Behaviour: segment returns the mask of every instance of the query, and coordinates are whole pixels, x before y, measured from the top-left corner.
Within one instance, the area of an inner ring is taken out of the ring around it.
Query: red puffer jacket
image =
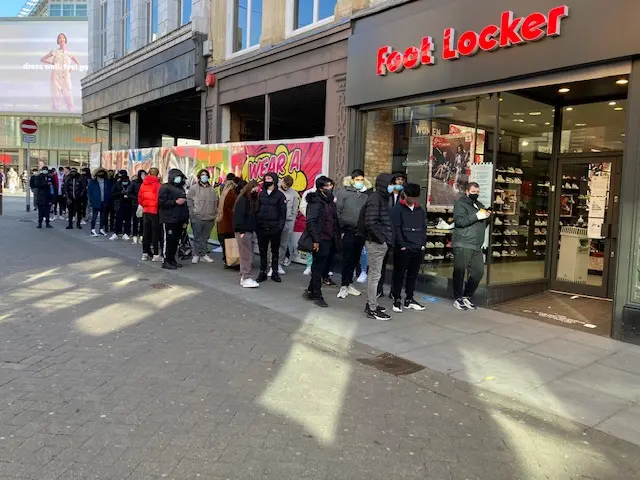
[[[161,186],[158,177],[150,175],[146,175],[140,188],[138,196],[138,204],[142,206],[144,213],[158,214],[158,193]]]

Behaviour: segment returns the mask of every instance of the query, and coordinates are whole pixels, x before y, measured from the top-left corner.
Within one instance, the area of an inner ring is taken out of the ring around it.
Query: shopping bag
[[[225,261],[227,266],[239,265],[240,261],[239,252],[237,242],[235,238],[227,238],[224,240],[225,254]]]
[[[138,205],[136,212],[136,217],[138,218],[142,218],[143,216],[144,210],[142,206],[143,205]]]
[[[192,255],[192,249],[190,239],[187,233],[187,229],[184,229],[181,235],[179,242],[178,251],[178,255],[181,260],[189,259]]]

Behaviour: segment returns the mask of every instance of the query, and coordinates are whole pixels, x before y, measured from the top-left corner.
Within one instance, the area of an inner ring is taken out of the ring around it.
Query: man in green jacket
[[[473,310],[477,308],[470,300],[475,292],[484,274],[484,262],[482,248],[484,242],[486,228],[492,211],[487,209],[478,200],[480,189],[478,184],[474,182],[469,182],[466,188],[465,195],[461,196],[455,203],[453,216],[455,227],[452,234],[452,244],[454,256],[453,288],[454,292],[454,308],[461,310]],[[468,272],[468,278],[465,284],[465,277]]]

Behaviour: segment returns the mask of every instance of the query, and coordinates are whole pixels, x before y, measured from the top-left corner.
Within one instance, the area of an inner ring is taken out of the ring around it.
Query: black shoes
[[[49,223],[47,223],[46,226],[46,228],[50,229],[54,227]]]
[[[385,313],[379,306],[376,310],[371,310],[368,304],[367,304],[364,311],[366,315],[370,318],[372,318],[381,321],[388,321],[392,318],[389,314]]]
[[[256,279],[256,282],[260,283],[265,281],[268,279],[267,272],[262,270]]]
[[[39,229],[43,228],[42,227],[42,224],[38,224],[37,227]]]
[[[272,280],[277,283],[281,283],[282,282],[281,278],[278,273],[277,271],[273,271],[271,277]]]
[[[406,298],[404,304],[404,308],[411,309],[418,311],[422,311],[426,310],[424,306],[420,304],[412,298]]]
[[[68,225],[68,226],[64,228],[68,230],[73,229],[73,226],[71,225]]]
[[[167,262],[163,262],[162,267],[163,269],[176,270],[177,270],[178,267],[175,265]]]
[[[310,291],[307,289],[306,288],[302,295],[306,300],[313,301],[315,298],[311,291]]]
[[[336,287],[337,285],[336,283],[332,281],[330,277],[326,277],[328,278],[323,279],[323,285],[325,286],[332,287]]]
[[[322,308],[326,308],[329,306],[322,296],[314,300],[315,305]]]

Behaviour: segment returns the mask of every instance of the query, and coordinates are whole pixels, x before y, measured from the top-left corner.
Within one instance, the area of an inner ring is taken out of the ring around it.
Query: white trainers
[[[286,273],[286,272],[282,266],[280,264],[278,267],[278,274],[281,275],[287,274]]]
[[[88,223],[84,220],[81,220],[81,225],[85,225]]]
[[[267,274],[268,277],[271,277],[273,272],[272,268],[270,268]]]
[[[354,296],[360,296],[361,294],[361,292],[353,287],[354,286],[350,285],[346,288],[348,294]]]
[[[190,263],[194,264],[198,264],[200,259],[200,257],[195,255],[192,258],[192,262]]]
[[[201,257],[201,260],[205,262],[206,263],[214,263],[214,261],[209,255],[205,255]]]
[[[303,275],[310,275],[311,273],[311,267],[307,267],[303,272]]]
[[[291,263],[291,259],[288,257],[286,257],[283,262],[283,266],[288,267]]]
[[[359,283],[363,284],[367,282],[368,275],[367,274],[365,271],[362,271],[360,275],[358,277],[356,281],[358,283]]]
[[[152,259],[153,262],[161,262],[163,261],[163,257],[160,255],[154,255]]]
[[[339,291],[337,295],[337,298],[344,299],[346,299],[348,295],[348,291],[347,287],[343,286],[342,286]]]
[[[125,234],[122,237],[122,239],[126,241],[130,240],[130,239],[129,235]]]
[[[330,271],[329,270],[328,275],[330,277],[334,275],[334,272]]]
[[[248,278],[241,281],[241,286],[245,288],[255,288],[259,287],[260,284],[253,279],[252,278]]]
[[[109,240],[113,241],[118,239],[118,235],[114,233],[109,239]]]
[[[96,237],[100,236],[99,235],[96,231],[95,229],[92,229],[90,233],[91,233],[91,236]]]
[[[137,236],[133,236],[132,239],[132,244],[137,244],[138,242],[138,238]]]
[[[141,257],[141,261],[148,261],[149,259],[149,255],[145,253],[143,253]]]
[[[107,234],[104,229],[100,229],[99,232],[99,234],[103,236],[107,236]]]
[[[450,224],[446,222],[443,218],[440,218],[436,226],[436,229],[446,230],[450,230],[454,228],[455,226],[454,224]]]

